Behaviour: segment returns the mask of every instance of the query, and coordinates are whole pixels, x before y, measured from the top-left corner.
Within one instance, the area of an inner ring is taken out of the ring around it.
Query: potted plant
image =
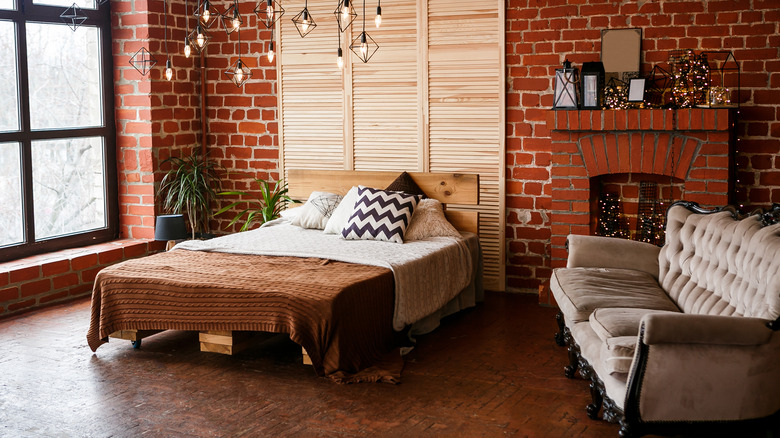
[[[198,147],[193,147],[191,154],[185,157],[171,157],[163,161],[163,163],[171,163],[171,169],[167,171],[162,180],[157,195],[163,198],[163,209],[168,212],[176,214],[186,214],[193,240],[197,234],[204,236],[208,228],[208,222],[211,216],[211,205],[221,187],[221,178],[219,172],[222,168],[218,163],[200,155]]]
[[[293,200],[287,194],[288,191],[287,184],[280,180],[272,184],[262,179],[254,179],[260,187],[259,195],[256,195],[241,191],[230,191],[218,193],[221,196],[238,196],[243,198],[224,207],[218,211],[215,215],[224,213],[242,204],[246,204],[246,208],[240,211],[236,217],[232,219],[228,226],[228,228],[246,216],[245,221],[239,231],[246,231],[256,220],[262,224],[279,217],[281,212],[287,207],[288,203],[299,203],[300,201]]]

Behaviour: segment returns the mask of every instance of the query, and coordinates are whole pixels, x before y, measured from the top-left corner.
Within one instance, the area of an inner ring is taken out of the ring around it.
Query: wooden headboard
[[[458,230],[478,234],[478,211],[455,210],[447,208],[447,204],[455,204],[468,206],[479,204],[479,176],[475,174],[420,172],[408,172],[418,186],[425,192],[428,197],[439,200],[444,205],[447,218]],[[363,185],[368,187],[381,188],[386,187],[396,179],[401,172],[293,169],[288,169],[287,173],[288,193],[293,199],[304,200],[314,191],[323,191],[344,195],[352,186]]]

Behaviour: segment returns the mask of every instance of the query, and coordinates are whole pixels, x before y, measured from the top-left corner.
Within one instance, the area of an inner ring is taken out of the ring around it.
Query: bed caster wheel
[[[131,341],[131,342],[133,349],[140,349],[142,341],[143,340],[139,339],[136,341]]]

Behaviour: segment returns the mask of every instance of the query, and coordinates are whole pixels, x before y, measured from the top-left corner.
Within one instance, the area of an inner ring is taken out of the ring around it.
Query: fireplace
[[[597,199],[606,190],[618,190],[625,198],[624,207],[627,211],[633,208],[640,181],[656,182],[660,198],[668,200],[684,199],[697,202],[705,206],[728,205],[731,188],[732,150],[734,111],[729,109],[688,109],[674,110],[652,109],[630,109],[626,110],[549,111],[547,121],[552,143],[551,264],[552,268],[565,266],[567,254],[565,244],[567,234],[594,234],[597,215]],[[635,221],[629,228],[637,229]]]

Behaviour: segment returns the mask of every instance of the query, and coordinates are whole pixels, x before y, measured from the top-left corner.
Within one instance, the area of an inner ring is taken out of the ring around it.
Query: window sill
[[[141,239],[123,239],[88,246],[47,253],[0,264],[0,318],[50,304],[60,302],[87,295],[91,292],[94,278],[102,268],[121,261],[154,253],[164,249],[165,243]]]

